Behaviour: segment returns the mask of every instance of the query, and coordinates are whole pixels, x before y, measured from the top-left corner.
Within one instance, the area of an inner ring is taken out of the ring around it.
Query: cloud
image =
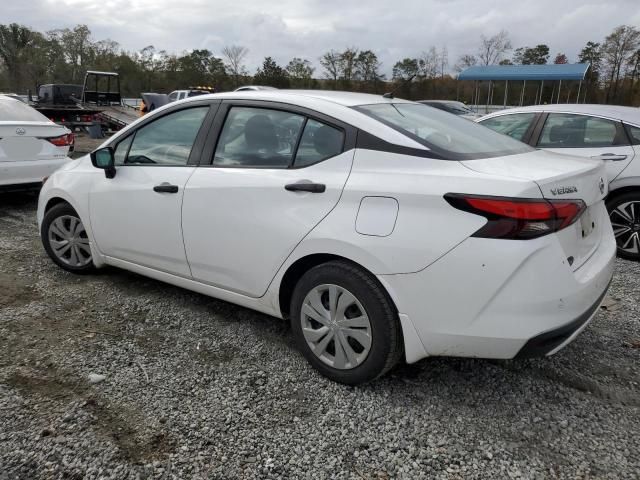
[[[552,56],[563,51],[573,61],[587,41],[601,41],[615,27],[622,24],[640,24],[640,3],[636,0],[611,0],[607,2],[588,0],[539,0],[535,2],[515,2],[511,0],[369,0],[365,2],[342,0],[283,0],[276,2],[241,0],[231,1],[207,0],[104,0],[35,0],[28,2],[14,2],[3,4],[3,23],[18,22],[42,31],[73,26],[80,23],[89,25],[95,39],[111,38],[129,50],[138,50],[148,45],[175,53],[196,48],[207,48],[218,54],[224,45],[239,44],[249,48],[248,67],[253,71],[267,54],[283,65],[294,56],[308,58],[317,65],[319,56],[329,49],[340,49],[350,46],[374,50],[381,59],[388,74],[394,63],[401,58],[416,56],[433,45],[439,48],[447,46],[451,65],[461,53],[475,53],[481,34],[489,36],[503,29],[509,30],[514,47],[548,43]]]

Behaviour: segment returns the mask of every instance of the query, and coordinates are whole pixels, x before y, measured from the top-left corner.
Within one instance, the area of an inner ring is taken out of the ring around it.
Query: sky
[[[0,23],[20,23],[41,31],[87,24],[96,40],[111,38],[128,50],[139,50],[149,45],[174,53],[195,49],[208,49],[218,55],[225,45],[242,45],[250,50],[245,62],[252,73],[265,56],[271,56],[283,66],[293,57],[307,58],[318,67],[318,58],[327,50],[354,47],[373,50],[382,62],[382,70],[389,75],[395,62],[406,57],[416,57],[431,47],[447,47],[450,67],[462,53],[476,53],[481,35],[490,36],[504,29],[508,31],[514,48],[544,43],[550,46],[551,62],[557,52],[564,52],[572,63],[587,40],[599,42],[617,26],[624,24],[640,27],[640,0],[399,0],[224,0],[0,0]]]

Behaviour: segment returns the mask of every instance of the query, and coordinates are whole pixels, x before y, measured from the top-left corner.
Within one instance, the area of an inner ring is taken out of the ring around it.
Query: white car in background
[[[612,278],[616,244],[603,200],[607,192],[602,162],[539,151],[469,121],[420,104],[373,95],[340,92],[275,90],[218,94],[195,97],[161,107],[117,133],[99,149],[54,173],[42,187],[37,210],[43,245],[54,263],[69,271],[83,274],[105,265],[115,266],[289,320],[299,347],[310,363],[327,377],[348,384],[359,384],[384,374],[402,357],[408,362],[439,355],[506,359],[555,353],[575,338],[595,314]]]
[[[20,188],[40,187],[43,179],[70,160],[67,155],[74,144],[74,135],[68,128],[55,124],[31,107],[20,101],[0,94],[0,190]]]
[[[487,115],[478,120],[480,124],[524,142],[534,147],[554,152],[600,159],[605,162],[609,184],[609,194],[606,202],[618,245],[618,253],[622,258],[640,261],[640,109],[620,106],[580,104],[555,104],[524,107],[505,110]]]

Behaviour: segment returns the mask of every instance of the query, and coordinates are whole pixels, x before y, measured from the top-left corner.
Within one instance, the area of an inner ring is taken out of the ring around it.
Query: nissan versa
[[[421,104],[379,96],[352,93],[273,90],[206,95],[168,104],[123,129],[90,155],[69,163],[47,178],[39,198],[38,219],[43,245],[54,263],[71,272],[86,273],[105,265],[115,266],[276,316],[290,319],[293,333],[306,359],[325,376],[340,382],[356,385],[384,374],[402,357],[408,362],[439,355],[504,359],[553,354],[574,339],[594,315],[612,279],[616,242],[603,200],[608,192],[603,162],[540,151],[484,127]]]

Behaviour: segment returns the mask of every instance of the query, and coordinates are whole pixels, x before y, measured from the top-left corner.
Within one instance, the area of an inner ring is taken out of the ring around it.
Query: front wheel
[[[311,365],[327,377],[338,382],[351,385],[361,384],[381,376],[396,364],[402,353],[402,338],[397,313],[385,290],[371,274],[352,264],[341,261],[333,261],[312,268],[300,279],[293,293],[290,310],[292,331],[302,352]]]
[[[628,192],[611,198],[607,201],[607,205],[617,244],[617,248],[618,256],[631,260],[640,261],[640,192]]]
[[[41,239],[48,255],[57,265],[68,271],[81,274],[90,272],[95,268],[92,259],[89,240],[86,230],[79,216],[73,208],[68,203],[59,203],[45,213],[41,229]]]

